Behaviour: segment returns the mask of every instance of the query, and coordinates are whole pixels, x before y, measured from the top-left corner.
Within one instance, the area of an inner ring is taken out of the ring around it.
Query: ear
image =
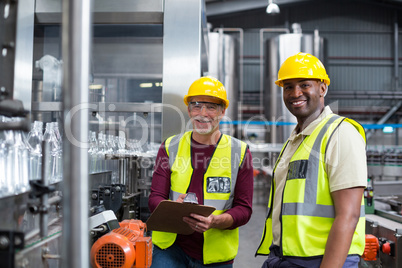
[[[222,109],[220,117],[223,117],[225,115],[226,109],[224,106],[220,109]]]
[[[327,93],[328,89],[328,86],[324,83],[322,82],[320,85],[320,97],[325,97]]]

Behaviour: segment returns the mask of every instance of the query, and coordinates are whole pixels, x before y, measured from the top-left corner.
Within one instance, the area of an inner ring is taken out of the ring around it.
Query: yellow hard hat
[[[319,79],[328,85],[330,84],[330,80],[327,74],[324,66],[320,60],[311,54],[299,52],[299,53],[286,59],[282,65],[278,73],[278,80],[274,83],[283,88],[283,81],[288,79],[301,78],[306,78]]]
[[[229,105],[229,100],[227,99],[227,95],[226,90],[224,86],[220,81],[215,78],[209,76],[203,77],[202,77],[193,82],[188,91],[188,94],[184,96],[184,102],[187,106],[190,98],[194,96],[209,96],[218,98],[224,102],[226,109]]]

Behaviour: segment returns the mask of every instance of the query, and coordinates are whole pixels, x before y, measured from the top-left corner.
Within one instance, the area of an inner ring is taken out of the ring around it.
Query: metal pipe
[[[219,29],[214,29],[214,33],[218,31],[223,33],[224,32],[239,32],[239,47],[240,45],[239,52],[239,77],[240,75],[239,84],[239,97],[238,110],[237,112],[239,121],[242,121],[242,111],[244,86],[243,83],[244,75],[243,71],[244,65],[244,32],[242,28],[217,28]],[[239,123],[238,127],[238,131],[237,132],[238,138],[241,138],[241,126]]]
[[[402,101],[399,101],[396,105],[391,108],[377,123],[378,124],[383,124],[402,106]]]
[[[388,111],[376,124],[379,124],[377,125],[383,124],[402,106],[402,101],[400,101]],[[371,129],[373,130],[367,131],[366,136],[366,140],[367,140],[373,135],[375,130]]]
[[[398,55],[398,37],[399,39],[398,32],[398,28],[397,13],[395,13],[394,34],[394,86],[394,91],[398,91],[399,86],[398,82],[399,78],[399,71],[398,60],[399,62]],[[402,101],[398,101],[398,103],[389,110],[377,123],[378,124],[382,124],[386,122],[395,112],[397,112],[402,105]],[[374,133],[374,130],[370,130],[372,131],[367,132],[366,137],[367,141]]]
[[[118,159],[119,167],[119,183],[125,185],[126,185],[126,165],[125,165],[127,160],[126,159],[126,158],[121,157]]]
[[[24,239],[25,243],[36,236],[40,233],[40,229],[36,229],[32,231],[26,234],[25,233]],[[50,226],[58,222],[61,219],[58,217],[53,219],[48,222],[48,226]],[[44,238],[46,237],[42,237],[42,239]]]
[[[63,96],[64,126],[65,134],[63,138],[64,169],[63,210],[63,229],[62,266],[79,268],[84,267],[89,267],[89,245],[88,222],[89,209],[87,205],[89,200],[88,194],[88,159],[87,150],[88,126],[89,78],[89,59],[92,33],[91,28],[92,15],[91,11],[92,1],[71,0],[63,1],[62,12],[63,16],[62,25],[63,83]]]
[[[40,211],[40,236],[43,238],[47,236],[48,232],[48,205],[49,194],[48,193],[44,193],[40,198],[39,213]],[[42,143],[42,150],[43,154],[42,158],[41,181],[42,185],[46,188],[49,184],[49,178],[46,176],[50,174],[51,173],[47,174],[46,170],[49,170],[49,166],[51,162],[50,148],[50,144],[47,142],[43,140]]]
[[[264,79],[264,46],[263,48],[264,40],[264,32],[279,32],[290,33],[290,31],[286,28],[263,28],[259,30],[260,40],[260,96],[259,111],[261,115],[263,112],[263,99]],[[274,121],[275,119],[277,107],[275,102],[274,100],[271,104],[271,111],[273,112],[271,120]],[[276,142],[276,126],[272,126],[271,129],[271,142],[274,143]],[[271,99],[276,100],[276,90],[271,90]]]
[[[397,14],[398,14],[395,10],[394,21],[395,21],[394,24],[394,80],[395,78],[394,86],[394,90],[397,91],[398,91],[399,87],[399,65],[398,46],[399,42],[398,23],[398,18]]]
[[[20,130],[22,131],[29,132],[29,131],[31,127],[30,120],[28,119],[24,119],[20,121],[8,122],[2,122],[0,126],[0,131],[8,130],[12,130],[16,131]]]
[[[263,46],[264,40],[264,33],[267,32],[273,33],[274,32],[279,32],[290,33],[289,29],[283,28],[263,28],[259,30],[260,38],[260,102],[259,107],[260,113],[262,113],[263,107],[263,98],[264,78],[263,71],[264,65],[264,50]]]
[[[331,56],[327,58],[330,60],[355,60],[372,61],[390,61],[395,59],[395,57],[367,57],[349,56]]]
[[[386,91],[337,91],[333,92],[329,92],[328,98],[333,99],[391,99],[398,100],[402,99],[402,92]]]

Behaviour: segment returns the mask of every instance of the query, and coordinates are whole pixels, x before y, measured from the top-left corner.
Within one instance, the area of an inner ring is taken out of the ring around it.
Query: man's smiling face
[[[219,126],[220,119],[224,115],[225,111],[224,106],[218,98],[207,96],[195,96],[191,98],[188,107],[188,113],[193,125],[193,130],[200,134],[209,134],[214,132]]]
[[[324,107],[324,97],[326,89],[326,85],[318,80],[314,79],[297,78],[293,79],[285,80],[283,84],[283,99],[285,104],[288,109],[293,115],[297,117],[298,121],[305,121],[312,116],[319,115]]]

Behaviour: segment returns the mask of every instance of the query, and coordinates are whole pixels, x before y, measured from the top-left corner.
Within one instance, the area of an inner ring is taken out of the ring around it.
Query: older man
[[[169,199],[182,202],[186,193],[192,192],[196,194],[199,204],[214,206],[217,210],[207,218],[196,214],[182,219],[194,230],[194,234],[186,235],[154,231],[152,235],[154,246],[152,267],[212,267],[232,267],[234,258],[237,254],[239,239],[238,227],[245,224],[249,221],[252,212],[253,178],[252,157],[245,143],[230,136],[221,133],[219,129],[219,123],[229,104],[225,88],[220,81],[211,77],[201,77],[191,85],[184,99],[194,130],[167,139],[160,148],[157,156],[149,200],[149,207],[152,212],[162,200]]]

